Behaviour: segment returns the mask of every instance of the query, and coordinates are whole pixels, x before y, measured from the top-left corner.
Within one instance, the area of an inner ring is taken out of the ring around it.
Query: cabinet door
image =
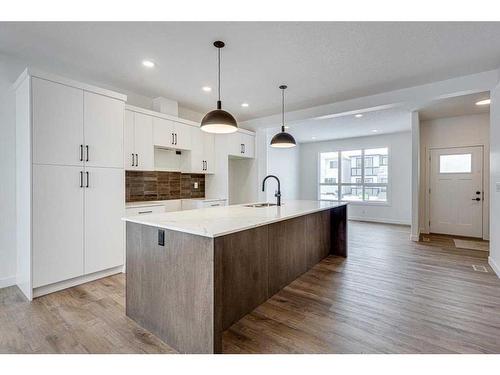
[[[126,170],[131,170],[136,169],[135,164],[135,152],[134,141],[135,137],[134,126],[134,112],[126,110],[124,114],[124,153],[123,158],[124,166]]]
[[[86,151],[86,160],[87,158],[86,165],[90,166],[123,168],[123,147],[124,115],[124,102],[116,99],[85,91],[84,94],[84,138],[86,147],[88,147],[88,156]]]
[[[242,146],[241,142],[240,133],[239,132],[235,132],[227,135],[227,150],[229,155],[238,156],[242,156]]]
[[[242,157],[253,158],[255,157],[255,137],[251,135],[243,133],[240,133],[240,142],[243,146],[242,147],[243,154],[242,152]]]
[[[78,166],[82,165],[80,147],[83,143],[83,90],[36,78],[32,78],[33,149],[33,162],[37,164],[71,165]]]
[[[150,116],[135,112],[134,115],[134,142],[137,168],[135,169],[150,171],[154,170],[154,157],[153,134],[153,118]]]
[[[195,127],[176,122],[174,122],[175,145],[174,146],[175,148],[185,150],[191,150],[192,146],[192,142],[191,135],[192,130],[197,131]]]
[[[85,189],[85,275],[125,264],[124,263],[124,227],[121,218],[125,216],[124,204],[125,200],[124,172],[120,169],[110,168],[85,168],[88,175],[88,188]]]
[[[174,148],[175,139],[175,135],[174,124],[172,121],[156,117],[152,117],[153,125],[153,141],[154,145],[169,148]]]
[[[84,270],[83,231],[84,188],[80,187],[80,172],[84,171],[81,167],[40,165],[33,165],[33,284],[34,288],[81,276]]]
[[[205,173],[204,168],[204,159],[205,161],[204,152],[204,148],[205,136],[208,134],[199,129],[193,129],[192,134],[192,145],[190,165],[188,172],[193,173]]]
[[[205,160],[205,169],[204,173],[214,173],[215,155],[215,141],[214,134],[203,132],[203,160]]]

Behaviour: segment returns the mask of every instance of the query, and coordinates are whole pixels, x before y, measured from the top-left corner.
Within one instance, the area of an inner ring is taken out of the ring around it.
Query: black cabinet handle
[[[482,193],[480,191],[476,191],[476,194],[479,195]]]
[[[138,214],[146,214],[154,212],[151,210],[147,210],[149,211],[139,211]]]
[[[177,145],[177,133],[175,133],[175,145]]]
[[[474,198],[471,200],[475,201],[479,201],[482,199],[478,197],[479,198]]]
[[[246,147],[244,143],[243,145],[243,153],[247,152],[246,151]]]
[[[86,188],[89,188],[89,173],[87,170],[86,175]]]
[[[80,161],[83,161],[83,145],[80,145]]]
[[[86,162],[90,161],[89,160],[89,147],[88,145],[84,146],[86,147]]]
[[[136,165],[138,168],[139,164],[139,157],[137,153],[135,154],[136,156]]]
[[[174,142],[174,133],[171,133],[172,139],[171,143],[173,146]]]
[[[80,188],[83,188],[83,171],[80,171]]]
[[[132,165],[130,166],[134,167],[135,165],[135,157],[134,153],[130,154],[132,155]]]

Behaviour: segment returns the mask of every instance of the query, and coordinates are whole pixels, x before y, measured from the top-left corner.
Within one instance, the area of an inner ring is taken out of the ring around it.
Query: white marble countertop
[[[203,236],[212,238],[285,220],[340,206],[347,205],[343,203],[324,201],[293,200],[291,201],[284,201],[280,207],[275,206],[267,207],[245,207],[245,205],[238,205],[204,208],[193,210],[142,215],[123,218],[125,221]]]

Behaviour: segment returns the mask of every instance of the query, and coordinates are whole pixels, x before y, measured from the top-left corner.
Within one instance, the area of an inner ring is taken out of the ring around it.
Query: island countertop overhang
[[[248,207],[244,205],[235,205],[174,212],[152,214],[122,218],[124,221],[202,236],[212,238],[218,237],[245,230],[325,210],[347,205],[345,202],[318,201],[308,200],[291,200],[283,202],[282,206],[258,207]]]

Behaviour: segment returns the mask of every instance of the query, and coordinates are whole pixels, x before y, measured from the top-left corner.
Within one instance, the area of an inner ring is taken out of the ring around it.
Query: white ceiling
[[[357,118],[351,115],[320,120],[313,119],[292,124],[287,131],[290,132],[299,143],[314,142],[329,140],[394,133],[410,130],[410,112],[401,110],[381,110],[383,111],[365,112],[361,118]]]
[[[475,103],[481,100],[490,98],[489,92],[484,92],[468,95],[466,95],[437,100],[425,106],[421,109],[419,109],[419,116],[420,120],[429,120],[441,118],[476,114],[489,112],[489,105],[478,106]]]
[[[496,68],[500,65],[500,23],[457,22],[453,23],[391,23],[329,22],[325,23],[293,22],[282,23],[278,22],[188,22],[124,23],[120,22],[86,23],[4,23],[0,24],[0,52],[20,58],[42,68],[48,67],[62,75],[84,77],[150,97],[163,96],[178,100],[181,106],[203,112],[215,107],[215,90],[209,94],[202,92],[200,88],[205,85],[216,87],[216,52],[211,43],[219,38],[227,43],[222,56],[223,106],[234,114],[239,121],[278,113],[280,108],[279,84],[287,83],[287,110],[293,110],[353,98]],[[143,58],[151,58],[158,66],[152,70],[147,70],[140,65]],[[246,101],[251,105],[245,109],[239,105]]]

